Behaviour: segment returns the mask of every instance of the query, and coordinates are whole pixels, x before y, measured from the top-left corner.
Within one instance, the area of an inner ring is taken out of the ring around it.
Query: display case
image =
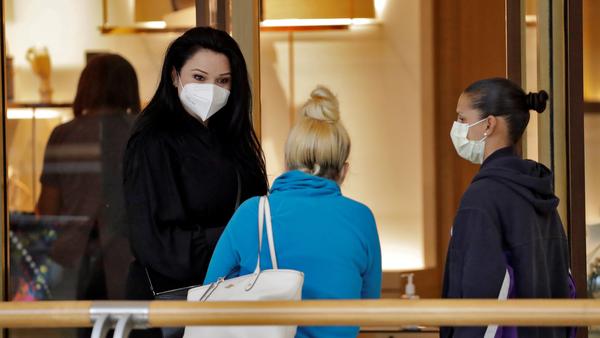
[[[8,300],[24,300],[55,299],[51,290],[55,281],[61,278],[63,270],[49,258],[48,251],[57,234],[50,221],[37,218],[34,213],[37,199],[40,193],[40,185],[39,180],[42,170],[44,153],[49,136],[55,127],[72,119],[71,103],[52,103],[48,104],[36,103],[8,102],[6,129],[7,171],[7,204],[9,212],[10,270],[9,293]]]

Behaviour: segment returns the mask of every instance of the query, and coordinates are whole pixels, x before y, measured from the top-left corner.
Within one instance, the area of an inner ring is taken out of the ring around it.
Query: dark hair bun
[[[534,93],[531,92],[526,95],[526,100],[527,108],[531,110],[535,110],[536,112],[541,113],[545,110],[546,106],[546,103],[549,97],[548,93],[546,91],[542,90],[540,92]]]

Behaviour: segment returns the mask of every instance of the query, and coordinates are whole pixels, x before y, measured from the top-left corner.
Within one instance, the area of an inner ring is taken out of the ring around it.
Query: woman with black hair
[[[545,109],[548,95],[545,91],[525,94],[521,88],[507,79],[493,78],[476,82],[467,87],[458,100],[457,110],[458,118],[451,129],[451,139],[459,155],[465,159],[477,164],[481,164],[481,168],[462,198],[460,206],[454,221],[446,260],[443,294],[443,298],[574,298],[574,286],[569,270],[569,255],[567,239],[557,209],[559,201],[553,191],[553,179],[551,171],[542,164],[521,158],[514,147],[521,138],[530,118],[529,111],[534,110],[541,114]],[[441,328],[441,337],[566,337],[571,333],[567,328],[516,327],[480,327]]]
[[[140,102],[137,77],[133,66],[119,54],[99,54],[91,58],[81,74],[73,106],[74,119],[55,128],[50,136],[44,156],[44,164],[40,181],[42,187],[36,210],[39,216],[57,225],[57,237],[51,246],[50,256],[65,269],[63,281],[54,287],[54,298],[59,299],[124,299],[126,279],[129,264],[132,259],[127,236],[128,227],[122,188],[122,160],[134,117],[140,110]],[[77,286],[73,289],[68,282],[73,275],[77,275]]]
[[[251,93],[245,61],[236,42],[225,32],[206,27],[198,27],[189,30],[172,42],[167,50],[157,91],[137,121],[127,147],[124,162],[124,185],[127,210],[130,221],[130,241],[135,260],[130,267],[127,290],[129,299],[152,299],[154,293],[202,283],[214,248],[225,226],[239,203],[250,197],[267,193],[267,182],[263,154],[251,122]]]

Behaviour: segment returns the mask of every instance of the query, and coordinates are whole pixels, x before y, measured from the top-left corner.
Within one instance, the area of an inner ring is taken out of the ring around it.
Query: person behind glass
[[[74,120],[58,126],[52,131],[45,153],[41,181],[42,187],[36,210],[41,219],[58,225],[56,239],[52,245],[50,256],[64,268],[63,279],[55,288],[54,297],[61,299],[124,299],[127,270],[132,257],[127,237],[127,223],[121,180],[122,158],[134,117],[140,110],[140,102],[137,77],[134,68],[127,60],[117,54],[100,54],[91,58],[81,74],[73,104]],[[75,289],[69,282],[70,276],[77,276]]]
[[[152,291],[161,292],[202,283],[214,248],[223,230],[239,203],[252,196],[266,194],[267,184],[263,154],[251,122],[251,92],[246,65],[241,51],[237,44],[226,32],[206,27],[197,27],[189,30],[172,42],[166,53],[159,84],[155,94],[137,121],[127,146],[124,163],[124,190],[130,224],[130,240],[135,260],[130,266],[127,289],[129,299],[153,299]]]
[[[559,202],[553,191],[553,176],[550,170],[540,163],[522,159],[515,148],[522,136],[530,118],[530,109],[542,114],[549,96],[545,91],[526,94],[519,86],[504,78],[492,78],[475,82],[466,88],[459,98],[457,106],[458,117],[451,130],[451,139],[458,153],[463,158],[482,166],[463,196],[453,224],[446,262],[443,289],[443,298],[574,298],[574,285],[570,275],[568,243],[557,209]],[[482,327],[441,328],[441,337],[566,337],[573,332],[569,328],[511,327],[488,326]]]
[[[305,277],[302,293],[303,299],[338,299],[379,298],[382,272],[380,247],[375,220],[369,207],[341,195],[340,186],[347,173],[350,148],[349,135],[340,120],[338,99],[326,87],[317,87],[301,110],[299,119],[290,132],[285,148],[285,160],[288,171],[274,181],[269,197],[278,264],[280,268],[302,271]],[[227,226],[214,251],[204,283],[208,284],[235,271],[240,275],[249,274],[254,271],[258,249],[258,234],[257,223],[259,198],[255,197],[241,205]],[[355,337],[358,333],[358,327],[298,327],[297,337]],[[270,267],[270,255],[261,255],[261,266]],[[269,252],[265,238],[262,252]]]

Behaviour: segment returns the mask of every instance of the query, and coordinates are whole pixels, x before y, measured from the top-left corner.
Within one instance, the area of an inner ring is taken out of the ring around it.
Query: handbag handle
[[[276,253],[274,245],[274,241],[272,229],[272,224],[270,206],[267,196],[261,196],[259,201],[258,214],[258,253],[257,264],[254,273],[258,274],[261,271],[260,266],[260,256],[262,247],[263,227],[266,225],[267,240],[271,257],[272,269],[277,270],[278,268]]]

